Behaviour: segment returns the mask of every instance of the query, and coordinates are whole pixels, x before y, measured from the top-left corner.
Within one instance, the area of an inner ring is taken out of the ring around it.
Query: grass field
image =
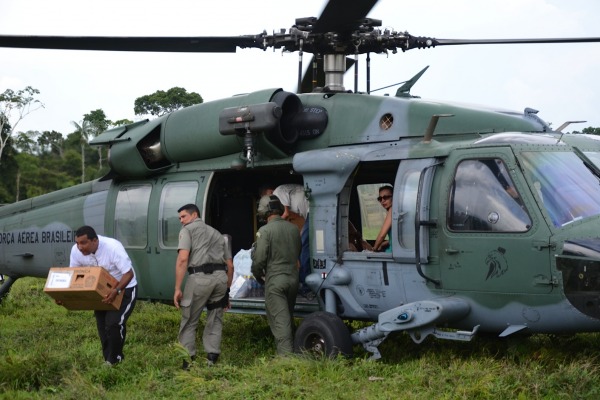
[[[222,355],[218,364],[212,367],[199,363],[186,372],[180,369],[185,351],[175,343],[179,321],[179,312],[168,305],[139,302],[129,321],[125,362],[112,368],[104,366],[92,311],[66,311],[43,292],[44,279],[24,278],[18,280],[0,306],[0,398],[5,399],[229,399],[557,399],[600,399],[600,334],[581,334],[568,337],[541,335],[503,340],[490,337],[478,337],[469,343],[445,341],[428,338],[420,345],[415,345],[406,334],[391,335],[380,347],[384,358],[375,362],[367,360],[368,355],[356,346],[354,359],[315,359],[305,356],[282,358],[275,356],[275,346],[265,318],[261,316],[226,314]]]

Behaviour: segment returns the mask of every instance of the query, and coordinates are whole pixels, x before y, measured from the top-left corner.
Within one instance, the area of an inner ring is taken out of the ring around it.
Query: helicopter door
[[[127,183],[116,187],[114,198],[114,221],[109,221],[106,231],[122,242],[133,262],[139,287],[139,297],[166,300],[172,300],[174,282],[174,267],[177,254],[178,235],[181,226],[178,219],[177,209],[187,203],[197,203],[202,213],[205,191],[210,175],[193,173],[188,174],[178,173],[176,177],[133,183]]]
[[[403,160],[400,164],[394,186],[394,203],[392,219],[392,236],[394,240],[392,247],[394,259],[403,262],[415,263],[418,252],[422,263],[427,263],[429,252],[429,236],[427,224],[422,224],[416,233],[415,220],[417,213],[417,200],[419,209],[419,219],[426,222],[429,218],[429,202],[433,177],[435,159],[417,159],[415,160]],[[418,234],[418,242],[415,241]]]
[[[447,290],[512,293],[549,293],[553,286],[550,272],[549,229],[543,221],[531,198],[531,194],[521,173],[517,167],[512,150],[499,148],[487,154],[479,150],[454,151],[445,164],[439,193],[440,209],[438,228],[440,262],[442,277],[442,287]]]

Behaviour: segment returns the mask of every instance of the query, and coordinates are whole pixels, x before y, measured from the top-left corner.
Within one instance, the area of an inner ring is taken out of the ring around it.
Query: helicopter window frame
[[[162,248],[168,249],[169,248],[176,249],[179,241],[179,234],[181,227],[177,211],[183,204],[196,203],[196,200],[200,184],[196,181],[177,181],[175,182],[169,182],[162,186],[160,196],[158,216],[159,230],[159,242]]]
[[[471,157],[462,159],[457,162],[448,194],[448,203],[446,219],[446,225],[450,232],[465,233],[471,232],[502,233],[510,234],[527,232],[532,229],[533,220],[525,205],[506,164],[501,157]]]
[[[143,184],[129,184],[120,187],[116,196],[114,217],[113,236],[122,243],[125,248],[134,248],[141,249],[146,247],[148,243],[148,220],[150,200],[152,192],[152,184]],[[126,193],[128,197],[124,197]]]
[[[372,252],[370,249],[381,227],[386,211],[377,200],[379,188],[383,186],[393,186],[401,160],[393,159],[391,160],[361,161],[349,178],[339,196],[338,201],[339,240],[338,244],[340,253],[346,258],[353,258],[358,255],[363,257],[366,252],[371,258],[374,254],[378,257],[392,257],[392,252]],[[367,223],[365,219],[365,213],[379,214],[380,219],[379,223],[375,225],[377,218],[371,220]],[[363,192],[362,197],[359,193],[360,187]],[[365,229],[365,237],[361,236]]]
[[[381,205],[374,193],[378,193],[379,189],[385,186],[393,187],[393,182],[379,182],[377,183],[368,183],[357,185],[355,189],[357,193],[358,197],[361,221],[360,225],[363,229],[363,238],[367,241],[375,241],[380,229],[384,222],[387,212]]]

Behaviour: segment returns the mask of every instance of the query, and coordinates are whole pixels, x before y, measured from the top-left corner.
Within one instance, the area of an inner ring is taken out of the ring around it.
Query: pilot
[[[377,199],[387,212],[382,226],[373,246],[373,251],[379,252],[383,251],[387,252],[391,252],[391,225],[392,217],[393,187],[389,185],[386,185],[379,188],[379,195]]]
[[[301,248],[301,239],[298,229],[291,223],[282,218],[284,207],[275,195],[261,197],[259,202],[258,213],[267,220],[267,224],[261,227],[257,233],[256,247],[252,253],[252,273],[259,282],[264,276],[265,286],[265,306],[268,322],[276,342],[278,355],[285,355],[293,352],[293,314],[299,283],[298,260]]]
[[[203,335],[203,347],[207,354],[207,362],[209,366],[215,364],[221,352],[220,348],[222,335],[222,322],[224,310],[229,308],[229,289],[232,283],[233,271],[233,262],[230,248],[222,234],[202,221],[199,217],[200,212],[196,204],[187,204],[178,209],[180,223],[183,224],[179,235],[178,254],[176,262],[174,304],[177,309],[181,309],[181,319],[178,339],[182,346],[186,348],[192,360],[196,358],[196,331],[203,309],[207,307],[207,315]],[[186,270],[189,274],[183,293],[181,287]],[[189,368],[189,362],[184,359],[183,366],[184,371]]]
[[[118,240],[98,235],[91,226],[83,226],[75,231],[75,239],[76,243],[72,248],[70,255],[70,267],[89,266],[102,266],[119,282],[103,301],[105,303],[112,303],[120,292],[124,292],[122,302],[119,310],[98,310],[94,311],[104,359],[107,365],[115,365],[124,359],[123,351],[126,335],[126,323],[136,304],[137,290],[137,283],[132,263],[122,244]]]

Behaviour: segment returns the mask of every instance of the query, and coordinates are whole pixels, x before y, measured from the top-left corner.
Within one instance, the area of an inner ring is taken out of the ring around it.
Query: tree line
[[[113,121],[109,120],[102,109],[93,110],[83,115],[79,122],[72,121],[73,131],[68,133],[53,131],[17,131],[19,123],[31,113],[44,106],[37,98],[40,94],[39,90],[29,86],[17,91],[9,89],[0,94],[0,169],[2,177],[0,181],[0,205],[7,204],[33,197],[102,177],[110,171],[107,161],[108,149],[103,146],[90,146],[89,141],[108,129],[134,122],[126,119]],[[175,87],[165,91],[159,90],[154,93],[137,98],[134,103],[134,114],[141,116],[148,115],[158,117],[188,106],[202,103],[203,99],[198,93],[188,92],[183,88]],[[600,128],[588,127],[577,133],[583,133],[600,135]]]
[[[19,90],[8,89],[0,94],[0,169],[2,177],[0,181],[0,205],[7,204],[33,197],[102,177],[110,171],[107,160],[109,150],[104,146],[90,146],[89,141],[108,129],[134,122],[127,119],[109,120],[102,109],[91,110],[76,121],[71,121],[74,130],[70,132],[44,131],[18,131],[19,123],[32,113],[45,106],[38,98],[40,91],[29,86]],[[148,115],[158,117],[185,107],[202,103],[203,99],[198,93],[188,92],[178,86],[165,91],[159,90],[154,93],[136,98],[134,105],[134,114],[141,116]]]

